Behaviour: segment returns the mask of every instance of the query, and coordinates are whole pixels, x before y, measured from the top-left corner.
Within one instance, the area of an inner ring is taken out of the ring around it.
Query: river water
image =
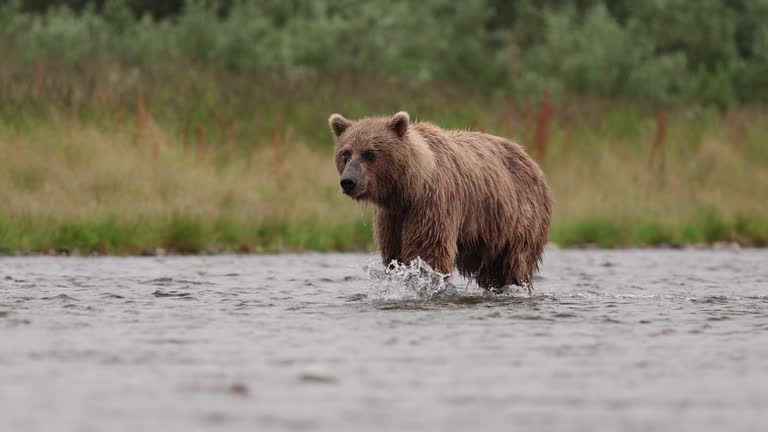
[[[410,267],[384,271],[372,255],[344,254],[120,258],[0,257],[0,424],[3,431],[114,431],[275,430],[380,431],[431,430],[610,431],[621,430],[768,431],[768,250],[557,250],[549,251],[533,297],[518,288],[493,296],[455,276],[449,286],[437,286],[429,274]]]

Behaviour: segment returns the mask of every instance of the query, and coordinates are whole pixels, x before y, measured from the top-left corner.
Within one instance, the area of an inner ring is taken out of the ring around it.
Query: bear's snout
[[[366,177],[360,158],[355,158],[348,163],[341,175],[340,181],[340,185],[343,193],[355,199],[360,199],[365,192],[367,184]]]
[[[350,194],[355,188],[357,184],[357,182],[353,179],[349,177],[343,177],[340,181],[340,185],[342,189],[345,194]]]

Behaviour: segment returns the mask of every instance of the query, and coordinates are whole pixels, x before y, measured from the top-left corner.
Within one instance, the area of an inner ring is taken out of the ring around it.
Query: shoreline
[[[185,217],[159,218],[153,222],[121,220],[117,218],[100,218],[75,221],[38,219],[0,218],[0,256],[60,255],[89,256],[143,256],[236,254],[257,255],[314,252],[318,253],[373,252],[377,250],[370,217],[365,212],[345,215],[347,219],[330,219],[326,221],[299,219],[248,221],[233,219],[211,219]],[[768,220],[757,215],[724,217],[710,213],[696,218],[660,223],[599,218],[553,223],[546,249],[714,249],[768,248]]]
[[[78,250],[68,251],[63,250],[35,251],[18,251],[10,253],[0,253],[0,259],[7,258],[32,257],[61,257],[84,258],[121,257],[131,258],[146,257],[174,257],[231,256],[269,256],[292,255],[337,254],[377,254],[379,250],[356,250],[352,249],[340,250],[300,250],[264,251],[258,252],[252,251],[244,252],[233,249],[206,250],[193,253],[185,253],[159,248],[138,253],[104,253],[96,252],[82,253]],[[561,250],[568,251],[609,251],[613,250],[636,251],[647,251],[651,250],[666,251],[730,251],[753,250],[768,250],[768,246],[743,245],[736,242],[717,242],[710,244],[666,245],[643,246],[637,245],[631,245],[616,247],[602,247],[592,244],[562,246],[552,243],[547,244],[545,251]]]
[[[9,157],[0,159],[0,254],[47,253],[126,255],[155,254],[158,249],[184,254],[211,252],[265,253],[315,251],[366,251],[375,249],[372,231],[372,206],[360,205],[341,195],[326,123],[329,107],[327,99],[289,93],[284,105],[296,109],[264,112],[254,119],[252,114],[272,96],[287,92],[287,82],[278,82],[267,95],[218,82],[213,74],[203,76],[217,93],[231,95],[237,103],[210,102],[211,114],[193,118],[170,114],[169,107],[194,107],[180,83],[143,89],[138,100],[106,99],[101,109],[87,92],[82,106],[73,107],[58,99],[42,98],[21,112],[0,114],[0,151]],[[760,198],[768,195],[764,138],[768,133],[768,111],[763,107],[744,108],[738,114],[745,124],[742,140],[732,140],[731,114],[681,109],[669,113],[669,124],[664,123],[667,145],[654,150],[659,126],[654,116],[637,107],[617,105],[570,120],[563,116],[549,126],[550,143],[537,142],[532,135],[540,128],[532,121],[498,115],[506,109],[503,101],[472,92],[466,103],[451,105],[437,89],[425,95],[381,91],[363,96],[354,87],[338,93],[338,105],[351,116],[382,111],[384,106],[414,107],[414,114],[453,130],[476,124],[476,129],[519,140],[542,166],[556,202],[549,240],[561,247],[680,247],[732,242],[744,246],[768,247],[768,208]],[[68,88],[88,90],[87,83],[56,74]],[[336,91],[333,82],[320,82],[318,95]],[[589,106],[588,101],[574,101],[572,106]],[[569,106],[561,104],[559,113],[566,113]]]

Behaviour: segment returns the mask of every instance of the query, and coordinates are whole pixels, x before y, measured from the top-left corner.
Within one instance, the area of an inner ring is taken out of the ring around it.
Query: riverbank
[[[350,225],[312,222],[250,224],[241,222],[220,221],[207,224],[193,218],[175,217],[165,223],[118,222],[114,219],[78,222],[42,222],[36,223],[3,220],[0,224],[0,255],[23,255],[34,254],[57,255],[138,255],[251,253],[322,252],[376,251],[371,222],[368,218],[355,218]],[[570,225],[555,223],[550,236],[550,247],[627,248],[716,248],[765,247],[768,243],[768,222],[743,218],[730,222],[714,218],[695,221],[675,229],[652,223],[637,226],[597,221],[587,221]]]
[[[183,75],[159,65],[138,75],[123,67],[95,65],[79,74],[67,68],[25,69],[17,65],[0,72],[0,254],[50,251],[113,254],[140,254],[160,250],[179,253],[232,252],[364,251],[374,249],[370,210],[340,195],[326,118],[333,111],[353,117],[408,110],[413,118],[428,120],[445,127],[480,130],[518,140],[542,166],[556,198],[550,241],[561,246],[627,247],[705,245],[729,241],[745,246],[768,246],[768,147],[768,111],[759,105],[726,112],[700,107],[653,108],[614,101],[509,98],[438,83],[427,86],[360,78],[289,80],[195,68]]]
[[[19,132],[5,129],[0,132],[0,184],[0,253],[144,254],[159,250],[189,254],[224,251],[254,253],[313,251],[373,251],[371,210],[340,195],[330,149],[316,150],[298,140],[277,142],[243,152],[214,147],[202,155],[184,145],[182,138],[153,125],[154,145],[137,145],[132,127],[93,126],[77,122],[63,122]],[[555,217],[549,241],[563,247],[594,245],[607,248],[628,247],[706,245],[729,241],[744,246],[768,246],[768,210],[762,198],[768,196],[768,174],[723,142],[707,140],[693,154],[667,155],[664,168],[649,169],[643,155],[631,159],[625,153],[609,152],[595,156],[574,152],[568,157],[556,154],[544,165],[555,196]]]

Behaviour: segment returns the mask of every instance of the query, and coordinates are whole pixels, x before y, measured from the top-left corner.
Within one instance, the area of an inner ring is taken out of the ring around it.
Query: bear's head
[[[418,152],[414,148],[414,140],[419,138],[409,132],[410,120],[408,112],[399,112],[392,117],[379,117],[350,120],[338,114],[330,115],[329,124],[335,139],[335,160],[340,177],[340,184],[342,192],[356,200],[366,200],[387,208],[401,202],[413,189],[418,175]]]

